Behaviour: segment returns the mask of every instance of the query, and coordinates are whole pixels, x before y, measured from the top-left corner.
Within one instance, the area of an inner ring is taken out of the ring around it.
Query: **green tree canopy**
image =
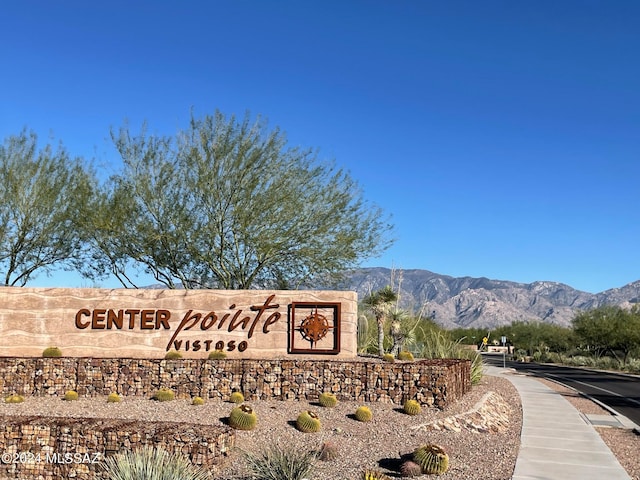
[[[113,178],[97,202],[91,228],[94,260],[89,273],[95,277],[111,271],[127,286],[133,286],[125,270],[132,265],[140,266],[171,289],[180,283],[187,288],[210,287],[233,289],[259,287],[291,288],[317,277],[324,278],[356,266],[363,260],[378,254],[390,245],[388,235],[391,228],[381,210],[365,201],[356,183],[346,171],[318,161],[315,151],[288,146],[285,135],[277,128],[270,130],[260,118],[252,122],[247,115],[242,121],[218,113],[202,118],[192,117],[189,127],[172,137],[149,135],[144,128],[138,136],[132,136],[127,125],[111,135],[124,163],[124,170]]]
[[[37,136],[33,133],[24,131],[17,135],[9,136],[0,147],[0,264],[1,282],[8,286],[23,286],[33,277],[41,272],[46,272],[61,265],[69,267],[75,262],[81,261],[83,247],[82,230],[79,226],[79,221],[85,214],[97,180],[81,159],[71,159],[65,149],[60,146],[56,151],[49,145],[37,150]]]

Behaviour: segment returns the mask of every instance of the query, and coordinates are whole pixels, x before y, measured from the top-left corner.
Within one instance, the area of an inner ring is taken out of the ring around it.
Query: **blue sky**
[[[209,1],[59,2],[28,0],[3,4],[0,55],[3,72],[0,94],[0,135],[2,139],[27,127],[37,132],[42,142],[60,139],[72,154],[93,158],[107,171],[118,169],[118,159],[108,137],[127,118],[134,130],[146,119],[152,132],[171,134],[186,126],[191,110],[199,117],[218,108],[228,114],[259,113],[287,132],[290,144],[318,148],[321,158],[334,159],[358,180],[367,198],[394,216],[396,244],[383,256],[364,265],[423,269],[454,276],[477,276],[525,282],[544,280],[563,282],[582,290],[598,292],[640,279],[638,240],[640,232],[640,60],[640,2],[580,0],[494,1]],[[29,285],[81,286],[84,281],[65,274],[39,277]]]

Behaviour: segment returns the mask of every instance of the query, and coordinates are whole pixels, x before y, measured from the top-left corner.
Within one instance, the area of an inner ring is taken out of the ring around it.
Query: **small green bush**
[[[233,408],[229,417],[229,424],[232,428],[240,430],[253,430],[257,423],[257,417],[254,411],[249,405],[243,404],[243,405]]]
[[[208,358],[210,360],[219,360],[226,359],[227,356],[225,352],[221,350],[216,350],[209,353]]]
[[[169,453],[162,449],[145,446],[140,449],[133,451],[128,451],[105,458],[102,467],[106,473],[105,477],[114,480],[207,480],[211,478],[207,471],[192,464],[190,460],[178,454]]]
[[[121,397],[115,392],[113,392],[108,395],[107,400],[108,403],[116,403],[121,402]]]
[[[194,397],[192,401],[192,405],[196,406],[200,406],[205,404],[204,399],[198,396],[196,397]]]
[[[245,463],[251,477],[256,480],[302,480],[309,477],[309,474],[314,467],[315,456],[314,452],[302,450],[292,447],[285,449],[276,445],[268,447],[260,453],[257,454],[245,453]]]
[[[419,402],[415,400],[408,400],[404,403],[403,407],[403,411],[407,414],[413,416],[417,415],[421,413],[421,406]]]
[[[313,411],[308,410],[303,412],[297,417],[296,424],[297,429],[302,432],[307,433],[314,433],[320,431],[321,427],[321,423],[318,415]]]
[[[175,399],[175,395],[173,391],[167,388],[161,388],[154,394],[153,399],[157,401],[163,402],[168,401],[172,401]]]
[[[62,356],[62,352],[61,351],[58,347],[48,347],[42,352],[42,356],[45,358],[58,358]]]
[[[183,358],[183,355],[178,351],[170,351],[168,352],[167,352],[164,358],[168,360],[172,360],[181,359]]]
[[[366,406],[359,406],[355,412],[355,418],[359,421],[364,422],[368,422],[372,420],[373,416],[373,415],[370,409]]]
[[[24,402],[24,397],[20,395],[16,394],[12,395],[11,395],[5,398],[5,403],[20,403]]]
[[[229,398],[229,402],[239,404],[244,402],[244,397],[242,393],[240,392],[232,392]]]
[[[331,408],[336,406],[338,401],[335,395],[331,393],[322,393],[319,398],[319,404],[324,407]]]
[[[72,390],[70,390],[66,392],[63,398],[67,401],[74,401],[78,400],[79,396],[77,392]]]

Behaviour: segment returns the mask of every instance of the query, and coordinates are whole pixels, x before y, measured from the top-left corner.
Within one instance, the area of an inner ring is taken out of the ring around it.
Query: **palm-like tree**
[[[388,315],[393,303],[398,299],[397,295],[389,285],[383,288],[366,296],[363,301],[363,304],[372,312],[376,319],[378,326],[378,348],[380,357],[384,354],[384,329],[387,313]]]

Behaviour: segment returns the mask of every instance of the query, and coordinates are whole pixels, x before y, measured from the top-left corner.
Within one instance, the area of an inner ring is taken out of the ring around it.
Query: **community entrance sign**
[[[206,358],[210,351],[223,350],[229,358],[266,358],[307,355],[322,356],[355,357],[357,353],[357,296],[355,292],[340,291],[226,290],[156,290],[34,288],[4,287],[0,289],[0,356],[40,356],[45,348],[55,346],[61,349],[64,356],[89,357],[103,357],[162,358],[168,351],[177,350],[186,358]]]

